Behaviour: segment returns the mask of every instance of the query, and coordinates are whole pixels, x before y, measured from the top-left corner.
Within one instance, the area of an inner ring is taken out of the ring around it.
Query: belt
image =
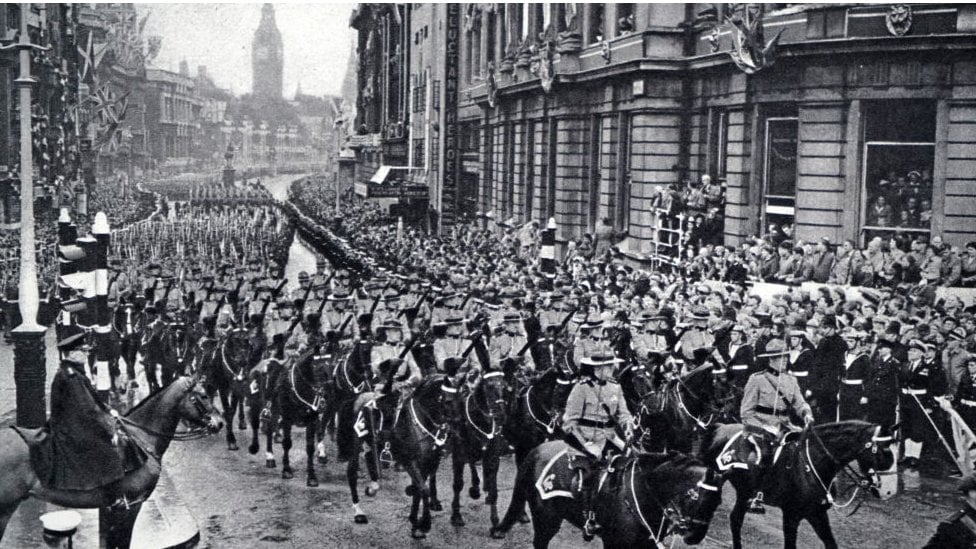
[[[917,389],[903,388],[901,393],[908,395],[923,395],[927,394],[927,389]]]
[[[609,421],[601,421],[582,418],[577,421],[578,425],[585,427],[600,428],[610,428],[613,424]]]
[[[745,364],[738,364],[730,366],[731,369],[735,371],[748,370],[749,366]]]
[[[758,405],[754,408],[757,412],[771,415],[782,416],[789,416],[789,411],[785,409],[780,410],[776,410],[766,406]]]
[[[713,375],[719,375],[724,374],[728,371],[727,370],[723,368],[721,369],[713,369],[712,372]]]
[[[844,379],[843,378],[842,383],[846,385],[861,385],[863,384],[863,380],[859,379]]]
[[[809,375],[809,371],[792,371],[791,373],[796,377],[806,377]]]
[[[976,407],[976,401],[972,400],[964,399],[960,399],[960,403],[966,406],[972,407]]]

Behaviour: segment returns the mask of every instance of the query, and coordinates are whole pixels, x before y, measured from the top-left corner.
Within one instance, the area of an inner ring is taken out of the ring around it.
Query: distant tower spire
[[[253,38],[252,47],[252,89],[254,96],[269,99],[281,99],[283,87],[283,45],[280,33],[276,25],[274,8],[272,4],[263,4],[261,20]]]

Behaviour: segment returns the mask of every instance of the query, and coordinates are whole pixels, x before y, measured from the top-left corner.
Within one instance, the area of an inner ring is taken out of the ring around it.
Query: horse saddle
[[[28,446],[30,463],[35,474],[45,488],[57,490],[90,490],[102,487],[120,480],[126,474],[142,467],[149,457],[146,451],[130,437],[123,425],[107,414],[106,420],[115,424],[113,438],[108,441],[60,429],[50,424],[38,429],[31,429],[11,426]]]
[[[566,446],[562,441],[554,441],[543,444],[562,448],[551,455],[536,477],[534,485],[541,499],[545,500],[558,497],[579,498],[584,485],[588,483],[597,494],[618,485],[619,475],[623,468],[621,462],[623,458],[620,454],[614,454],[604,461],[599,461],[589,456],[579,454],[578,451]],[[597,482],[583,483],[592,475],[598,476]]]

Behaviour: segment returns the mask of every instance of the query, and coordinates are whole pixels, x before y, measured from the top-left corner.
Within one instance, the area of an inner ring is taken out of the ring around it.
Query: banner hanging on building
[[[441,203],[440,226],[442,230],[449,230],[455,225],[458,205],[458,180],[460,176],[460,153],[458,113],[459,58],[461,5],[457,3],[447,3],[446,10],[445,73],[443,99],[445,115],[442,134],[444,143],[443,164],[443,175],[441,191]]]

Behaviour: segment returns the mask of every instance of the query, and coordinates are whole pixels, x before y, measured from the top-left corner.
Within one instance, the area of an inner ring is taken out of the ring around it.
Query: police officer
[[[766,352],[761,356],[768,361],[765,370],[751,375],[745,388],[740,409],[740,417],[747,431],[761,435],[770,448],[785,434],[796,429],[790,421],[791,414],[801,419],[805,425],[812,424],[814,418],[810,406],[806,401],[795,377],[786,370],[789,353],[783,340],[773,339],[766,346]],[[751,501],[751,512],[764,513],[761,490]],[[765,469],[771,463],[767,460],[772,451],[763,452],[764,459],[759,470]]]
[[[612,379],[618,360],[611,354],[587,356],[582,362],[582,376],[570,392],[563,417],[563,428],[567,435],[574,438],[579,444],[573,451],[573,468],[583,470],[583,484],[581,488],[585,521],[582,535],[587,542],[600,532],[593,507],[595,486],[605,453],[610,445],[619,451],[623,450],[625,443],[616,433],[619,428],[629,439],[633,426],[633,419],[628,409],[621,387]]]
[[[958,489],[962,493],[965,503],[964,507],[938,524],[937,530],[922,549],[969,549],[976,548],[976,475],[970,474],[963,478],[960,482]]]

